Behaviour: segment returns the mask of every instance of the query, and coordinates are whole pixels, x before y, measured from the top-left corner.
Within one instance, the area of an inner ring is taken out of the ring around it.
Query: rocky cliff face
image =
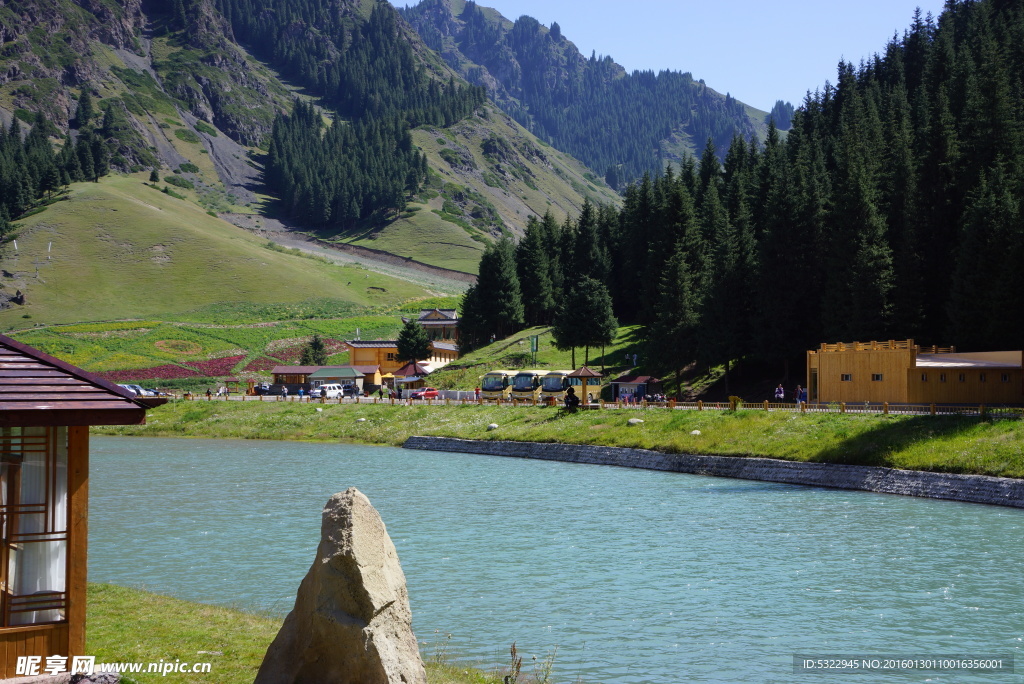
[[[287,105],[287,92],[270,74],[262,72],[232,40],[231,29],[209,0],[194,3],[184,41],[171,41],[166,36],[166,18],[140,0],[13,0],[0,8],[0,39],[6,47],[0,55],[0,109],[7,109],[8,118],[19,110],[43,111],[58,128],[67,133],[74,119],[81,91],[88,90],[95,100],[121,100],[141,133],[150,116],[159,119],[179,108],[216,127],[244,145],[257,145],[269,131],[275,109]]]

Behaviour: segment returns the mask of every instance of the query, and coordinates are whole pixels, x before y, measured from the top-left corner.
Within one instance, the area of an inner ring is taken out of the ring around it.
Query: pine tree
[[[516,249],[517,274],[521,286],[525,323],[532,326],[549,324],[554,314],[556,304],[551,281],[551,267],[549,254],[543,234],[544,228],[536,217],[532,216],[528,219],[525,233]]]
[[[398,359],[408,362],[416,362],[430,358],[432,350],[431,341],[425,329],[415,321],[407,320],[397,338],[397,353]]]
[[[327,352],[323,341],[319,334],[314,334],[306,345],[302,349],[299,365],[306,366],[322,366],[327,364]]]
[[[82,90],[78,100],[78,106],[76,112],[76,119],[77,127],[81,129],[88,125],[95,113],[92,102],[92,98],[87,85]]]

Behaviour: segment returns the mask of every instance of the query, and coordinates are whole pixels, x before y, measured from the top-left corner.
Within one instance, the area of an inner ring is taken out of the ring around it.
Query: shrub
[[[165,182],[178,187],[185,189],[194,189],[194,184],[186,179],[181,178],[177,176],[170,175],[164,178]]]
[[[195,126],[196,130],[215,138],[218,134],[216,130],[211,126],[203,121],[202,120],[196,122]]]
[[[186,162],[179,165],[180,171],[186,173],[199,173],[199,167],[194,164],[190,162]]]
[[[185,142],[196,144],[200,143],[200,139],[193,131],[185,129],[175,129],[175,136]]]

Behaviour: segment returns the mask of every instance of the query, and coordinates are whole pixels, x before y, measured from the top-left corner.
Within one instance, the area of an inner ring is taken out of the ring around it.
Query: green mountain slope
[[[604,175],[611,168],[610,177],[625,183],[647,171],[656,172],[687,154],[696,154],[710,137],[719,149],[725,149],[733,136],[763,137],[766,127],[766,114],[693,80],[689,73],[640,71],[629,73],[609,57],[584,57],[554,23],[550,29],[527,15],[512,22],[495,10],[464,0],[423,0],[414,7],[403,10],[403,16],[414,26],[427,44],[468,81],[486,87],[489,95],[501,108],[540,137],[580,159]]]
[[[97,183],[76,184],[67,199],[23,221],[17,245],[3,261],[3,292],[23,291],[26,304],[0,310],[0,328],[7,329],[42,324],[159,316],[187,320],[190,313],[213,305],[295,303],[327,299],[340,314],[361,307],[389,306],[429,294],[422,288],[405,281],[354,266],[338,266],[268,248],[266,241],[209,215],[193,204],[172,197],[142,183],[139,178],[113,177]]]
[[[0,86],[0,119],[7,126],[16,116],[27,129],[35,111],[43,111],[62,135],[74,140],[83,130],[77,118],[79,101],[88,92],[98,113],[87,130],[101,132],[98,119],[112,116],[117,125],[103,127],[113,172],[144,173],[155,167],[175,192],[217,214],[272,216],[289,223],[272,191],[263,184],[264,148],[276,114],[289,111],[298,86],[306,87],[299,96],[313,102],[317,83],[307,83],[299,66],[319,60],[328,65],[337,57],[337,44],[326,38],[331,30],[351,31],[365,23],[374,11],[395,12],[386,2],[331,0],[340,22],[314,17],[270,27],[292,47],[286,55],[262,55],[262,62],[237,41],[240,8],[255,8],[257,3],[193,0],[183,3],[183,24],[170,6],[115,0],[101,4],[61,0],[14,0],[1,9],[6,42],[0,65],[7,78]],[[507,117],[486,106],[454,128],[427,124],[413,130],[413,139],[426,156],[431,180],[405,213],[379,214],[353,225],[292,226],[335,241],[343,241],[441,267],[473,273],[484,243],[506,232],[520,233],[529,214],[550,209],[560,218],[577,210],[586,195],[599,202],[617,202],[617,197],[581,164],[539,143]],[[396,15],[398,38],[410,44],[417,68],[439,83],[455,75]],[[483,158],[479,144],[490,137],[510,141],[491,162]],[[476,167],[451,163],[452,149],[476,159]],[[443,153],[438,138],[450,138],[449,152]],[[358,80],[359,72],[348,69],[345,77]],[[259,221],[231,219],[250,226]],[[277,15],[263,13],[261,22]],[[347,125],[345,118],[328,117]],[[57,148],[66,142],[54,137]],[[231,13],[233,24],[221,10]]]

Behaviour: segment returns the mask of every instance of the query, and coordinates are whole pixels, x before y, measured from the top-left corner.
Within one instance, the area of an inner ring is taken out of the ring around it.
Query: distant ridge
[[[462,0],[425,0],[401,12],[433,50],[469,82],[486,87],[489,96],[514,119],[552,145],[580,159],[619,186],[645,173],[662,171],[667,162],[679,162],[685,154],[698,154],[710,137],[718,150],[726,150],[734,135],[763,138],[767,113],[757,110],[692,79],[690,73],[641,71],[628,73],[610,57],[584,57],[554,22],[549,29],[527,15],[512,22],[493,9]]]

